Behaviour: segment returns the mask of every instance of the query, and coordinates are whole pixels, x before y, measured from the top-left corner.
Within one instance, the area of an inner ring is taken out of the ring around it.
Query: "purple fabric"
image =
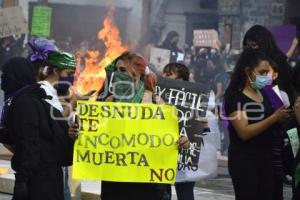
[[[271,31],[278,46],[281,50],[283,53],[287,53],[291,45],[293,40],[296,36],[296,32],[297,32],[296,26],[292,25],[285,25],[281,26],[275,26],[269,27],[270,32]]]
[[[53,42],[45,38],[39,37],[37,38],[32,38],[28,43],[33,52],[30,58],[30,59],[32,62],[37,61],[44,61],[48,58],[49,54],[53,52],[58,50],[56,46],[55,46]]]
[[[272,88],[274,86],[265,86],[267,87],[263,88],[263,90],[266,94],[274,109],[277,110],[283,106],[284,106],[283,102],[281,100]]]

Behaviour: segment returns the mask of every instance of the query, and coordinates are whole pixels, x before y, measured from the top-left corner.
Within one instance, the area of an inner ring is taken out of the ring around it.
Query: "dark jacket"
[[[43,100],[46,96],[43,90],[41,90],[39,85],[31,87],[15,97],[10,108],[8,116],[6,120],[6,126],[10,137],[15,147],[15,153],[12,159],[12,167],[16,172],[16,181],[21,182],[27,182],[36,171],[48,166],[64,166],[71,165],[72,161],[73,141],[68,136],[68,125],[66,121],[60,121],[54,120],[54,116],[58,117],[62,117],[62,114]]]

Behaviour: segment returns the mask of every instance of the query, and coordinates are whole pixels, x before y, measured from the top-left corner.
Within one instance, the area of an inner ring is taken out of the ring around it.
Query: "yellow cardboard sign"
[[[77,113],[79,117],[80,135],[75,142],[73,164],[73,178],[77,179],[94,180],[100,180],[122,182],[166,183],[174,183],[176,178],[178,155],[178,151],[177,142],[179,134],[177,111],[175,107],[167,105],[142,104],[124,103],[79,101],[77,107]]]

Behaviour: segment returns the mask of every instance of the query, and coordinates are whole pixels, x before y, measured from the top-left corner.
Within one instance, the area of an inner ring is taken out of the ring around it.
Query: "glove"
[[[13,198],[12,200],[29,200],[28,190],[27,188],[27,184],[25,183],[20,182],[16,182],[14,187],[14,191]]]

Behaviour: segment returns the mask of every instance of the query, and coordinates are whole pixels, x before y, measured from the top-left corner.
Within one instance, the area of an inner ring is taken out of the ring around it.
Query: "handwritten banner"
[[[182,172],[192,172],[188,174],[192,177],[196,177],[199,170],[199,164],[198,166],[200,155],[201,149],[204,145],[204,137],[207,137],[203,133],[203,129],[202,125],[198,120],[199,118],[207,116],[206,115],[208,100],[208,88],[201,84],[192,83],[184,81],[172,80],[159,77],[158,82],[156,89],[156,93],[160,98],[164,100],[166,104],[175,105],[178,110],[178,117],[180,128],[180,135],[188,137],[191,142],[191,148],[188,150],[182,150],[179,156],[178,167],[179,175],[181,171]],[[183,177],[178,179],[179,182],[184,181],[188,181],[189,178],[186,173]]]
[[[32,24],[31,31],[31,35],[39,36],[43,36],[47,37],[50,36],[51,30],[51,22],[52,12],[52,8],[43,6],[35,6],[33,10]]]
[[[165,105],[139,104],[125,103],[99,102],[95,102],[79,101],[77,113],[79,117],[80,125],[80,137],[75,141],[73,164],[73,178],[77,179],[125,182],[164,183],[171,184],[175,182],[178,156],[178,149],[176,141],[179,137],[177,111],[176,107]]]
[[[26,22],[25,18],[23,14],[22,9],[21,7],[10,7],[8,8],[0,9],[0,38],[2,38],[14,35],[24,34],[28,32],[28,26]]]
[[[210,29],[212,30],[194,30],[194,45],[200,47],[215,47],[218,45],[216,45],[218,41],[218,32],[216,30]]]

